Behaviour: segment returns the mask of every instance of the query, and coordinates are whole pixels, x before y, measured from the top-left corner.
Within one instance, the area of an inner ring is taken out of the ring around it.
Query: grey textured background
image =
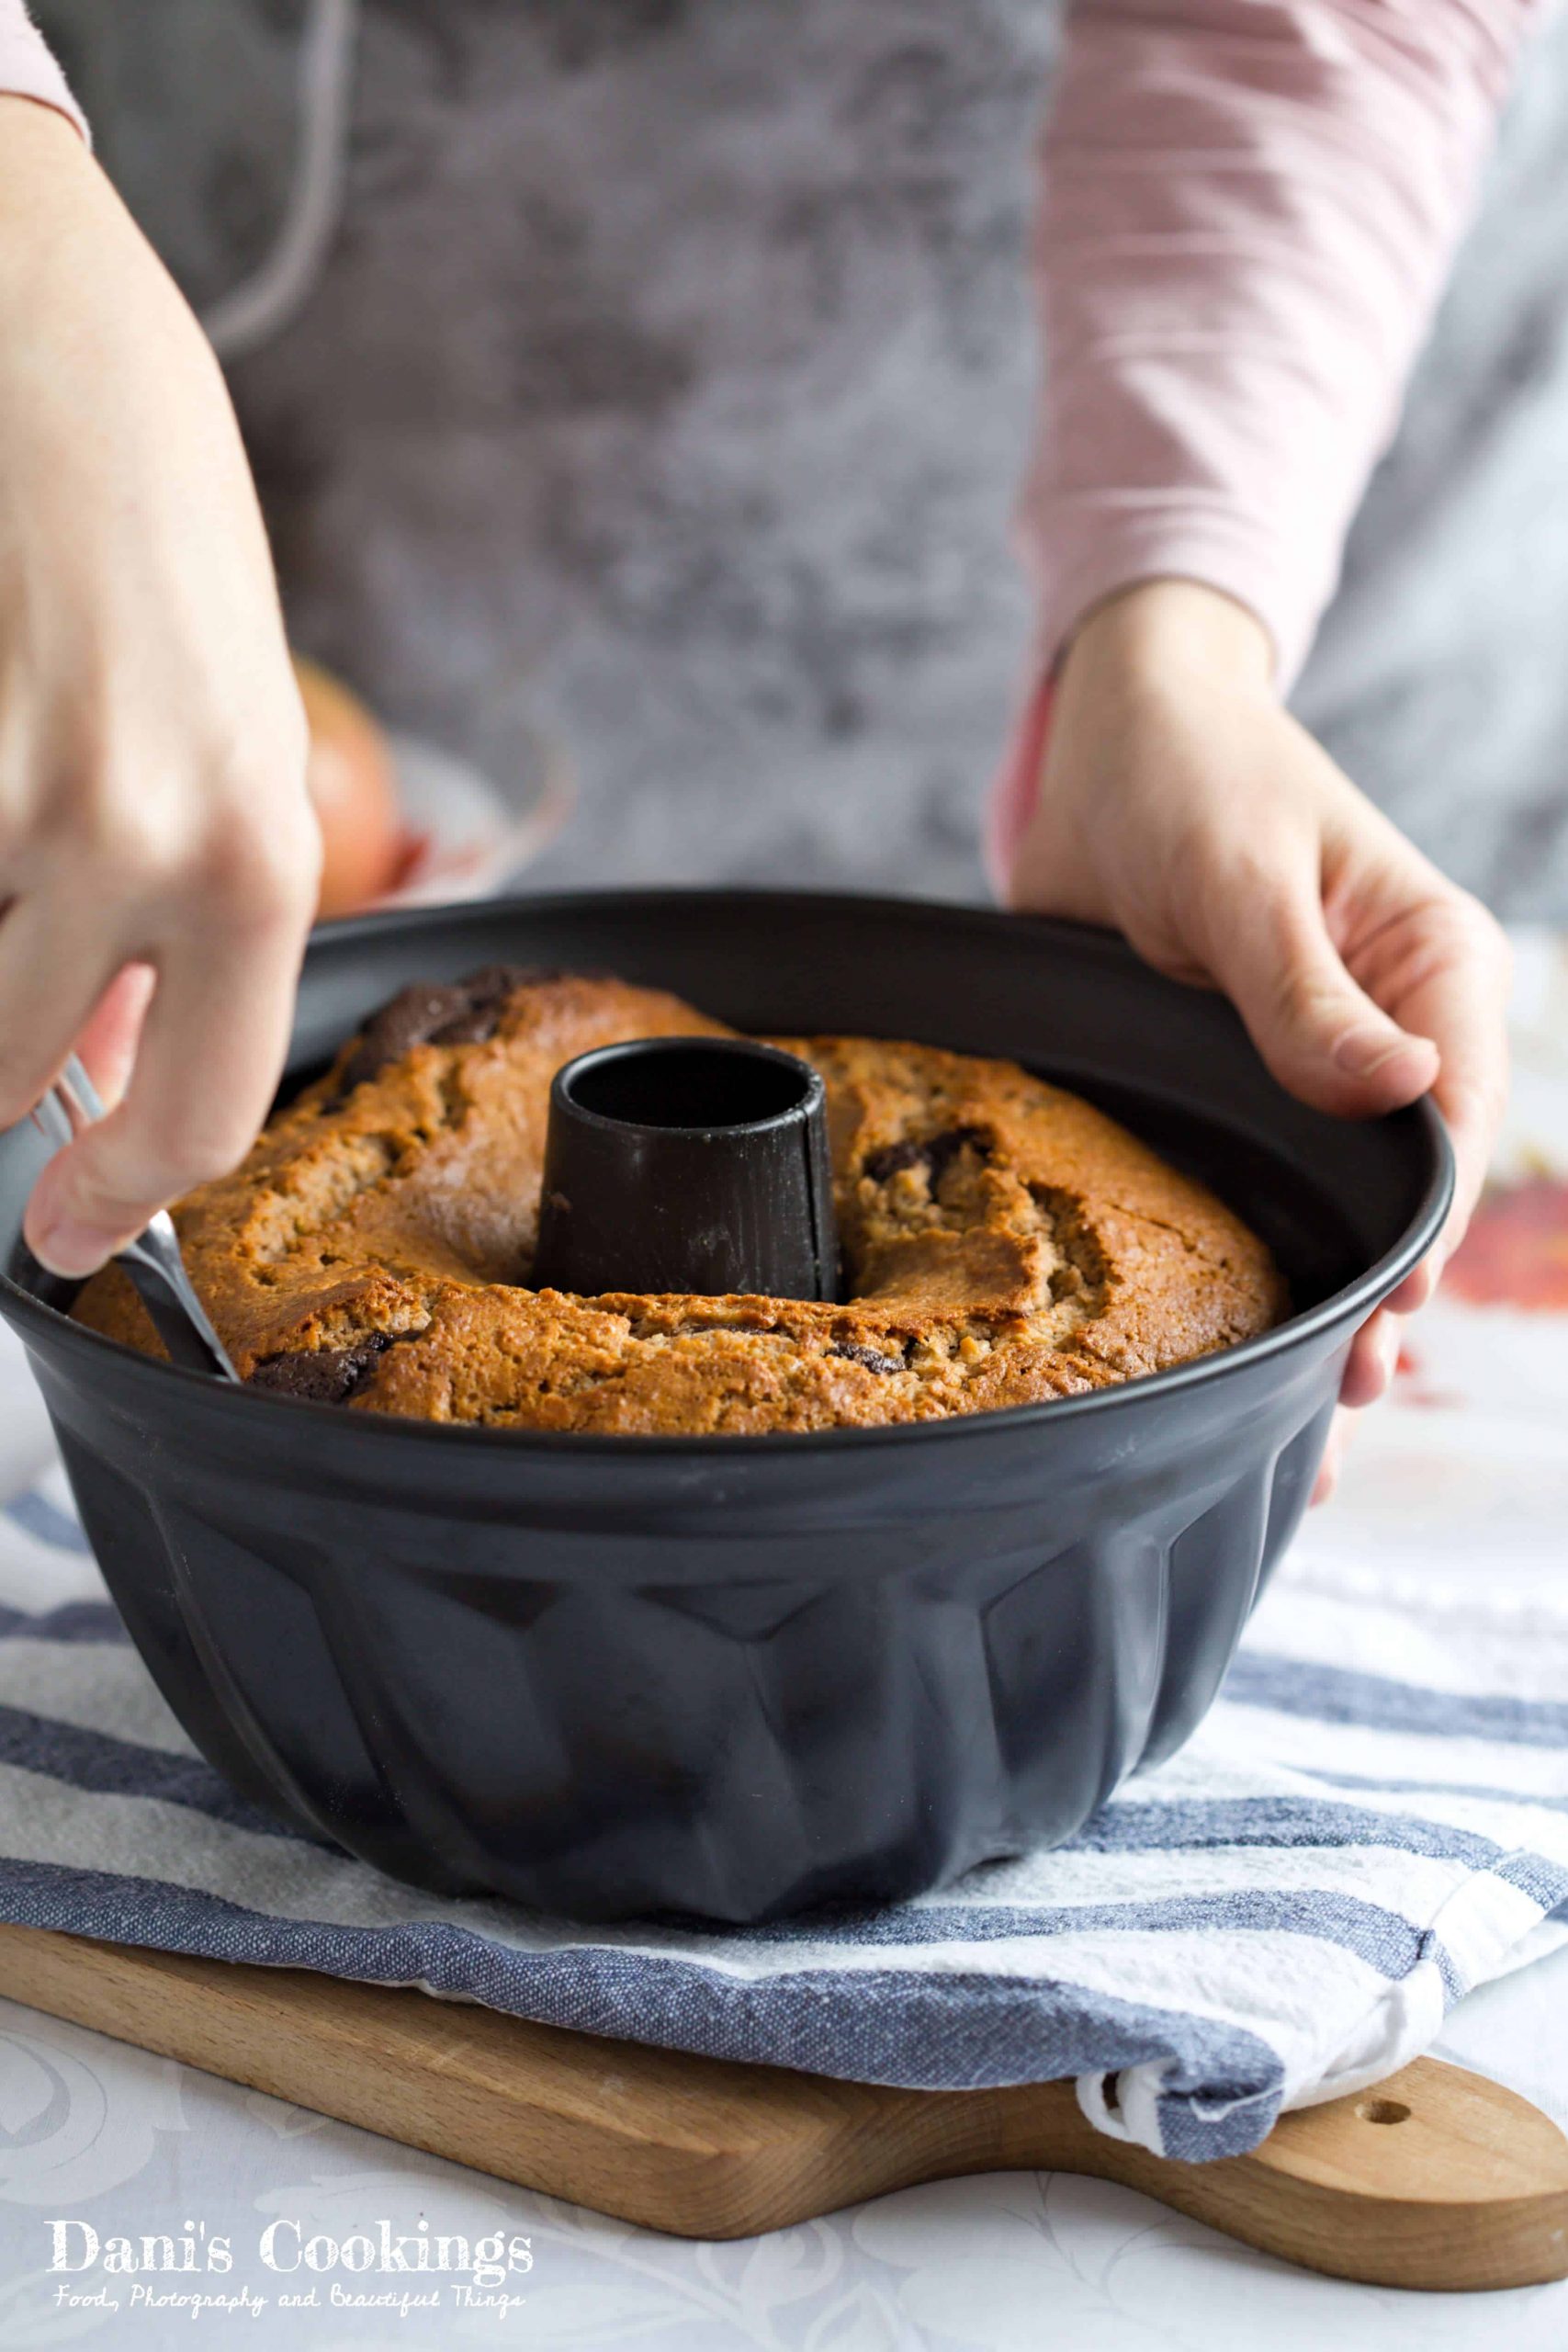
[[[505,772],[527,709],[542,703],[576,748],[583,805],[538,878],[764,878],[977,892],[976,814],[1005,730],[1029,617],[1006,539],[1035,371],[1023,253],[1031,146],[1056,30],[1051,8],[1020,0],[366,0],[356,65],[347,209],[323,277],[297,322],[231,375],[276,537],[296,639],[353,677],[385,711]],[[1568,22],[1556,19],[1529,56],[1485,198],[1393,451],[1357,525],[1346,580],[1297,702],[1351,772],[1448,866],[1509,913],[1568,916]],[[268,246],[292,146],[299,0],[42,0],[38,11],[79,81],[109,168],[198,304],[226,289]]]

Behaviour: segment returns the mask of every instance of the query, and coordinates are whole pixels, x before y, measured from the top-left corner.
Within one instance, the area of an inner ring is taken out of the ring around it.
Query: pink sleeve
[[[1393,433],[1406,377],[1439,295],[1522,35],[1538,11],[1531,0],[1075,0],[1044,135],[1036,256],[1047,368],[1036,447],[1021,505],[1020,534],[1042,602],[1037,683],[1087,609],[1116,589],[1151,576],[1189,576],[1226,591],[1258,615],[1273,637],[1280,691],[1292,685],[1337,577],[1342,544],[1372,466]],[[1039,683],[1021,718],[990,814],[989,863],[999,880],[1033,802],[1047,690]]]
[[[1293,680],[1336,581],[1342,542],[1373,463],[1393,432],[1405,379],[1445,278],[1522,33],[1536,11],[1524,0],[1082,0],[1074,7],[1044,144],[1037,255],[1048,376],[1038,447],[1023,504],[1024,537],[1040,579],[1046,639],[1054,647],[1092,602],[1136,577],[1187,573],[1227,590],[1254,609],[1273,633],[1281,684]]]
[[[64,114],[85,138],[88,129],[58,64],[30,18],[22,0],[0,0],[0,94],[28,97],[50,105]]]

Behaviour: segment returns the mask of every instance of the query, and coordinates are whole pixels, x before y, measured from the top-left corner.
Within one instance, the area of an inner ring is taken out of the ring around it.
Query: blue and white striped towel
[[[447,1901],[408,1889],[257,1814],[193,1754],[107,1605],[13,1351],[0,1370],[0,1917],[183,1951],[411,1985],[552,2022],[736,2058],[914,2086],[966,2086],[1073,2075],[1098,2127],[1184,2159],[1217,2157],[1254,2146],[1280,2111],[1375,2081],[1424,2046],[1455,1997],[1568,1934],[1568,1592],[1561,1591],[1568,1320],[1472,1315],[1450,1345],[1486,1405],[1468,1408],[1451,1391],[1388,1417],[1348,1504],[1321,1519],[1265,1602],[1219,1706],[1181,1757],[1127,1788],[1069,1848],[985,1869],[943,1894],[853,1917],[712,1934],[656,1925],[584,1930],[492,1901]]]

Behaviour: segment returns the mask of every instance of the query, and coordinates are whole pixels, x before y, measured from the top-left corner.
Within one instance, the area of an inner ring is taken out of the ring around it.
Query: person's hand
[[[265,1115],[285,1052],[299,959],[314,903],[319,845],[305,791],[305,728],[287,655],[267,547],[237,430],[215,359],[184,302],[70,125],[42,105],[0,97],[0,1126],[25,1116],[76,1046],[116,1108],[46,1169],[28,1211],[27,1237],[40,1260],[68,1276],[89,1272],[172,1196],[236,1163]]]
[[[1329,1112],[1355,1117],[1384,1113],[1432,1090],[1450,1129],[1459,1170],[1455,1204],[1440,1244],[1356,1338],[1341,1391],[1345,1408],[1366,1406],[1388,1386],[1398,1353],[1398,1317],[1423,1305],[1476,1204],[1506,1091],[1508,955],[1501,930],[1481,904],[1450,883],[1356,789],[1272,695],[1266,633],[1238,604],[1197,583],[1160,580],[1127,591],[1093,612],[1074,639],[1055,685],[1037,806],[1011,862],[1010,899],[1017,907],[1115,927],[1158,970],[1229,994],[1269,1069],[1294,1094]],[[1332,1443],[1321,1492],[1332,1483],[1338,1445]]]

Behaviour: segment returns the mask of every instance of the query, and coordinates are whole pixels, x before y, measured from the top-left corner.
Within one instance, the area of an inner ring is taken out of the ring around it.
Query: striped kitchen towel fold
[[[1548,1555],[1561,1545],[1562,1407],[1531,1377],[1517,1411],[1480,1422],[1467,1471],[1461,1397],[1393,1417],[1357,1510],[1325,1517],[1275,1583],[1213,1713],[1181,1756],[1129,1784],[1069,1847],[986,1868],[925,1900],[741,1932],[650,1923],[590,1930],[490,1900],[449,1900],[409,1889],[254,1811],[199,1758],[166,1710],[106,1598],[56,1464],[25,1472],[0,1517],[0,1917],[160,1948],[409,1985],[573,2028],[871,2081],[950,2088],[1072,2075],[1096,2125],[1183,2159],[1218,2157],[1254,2146],[1280,2109],[1357,2087],[1399,2066],[1434,2036],[1449,2004],[1568,1933],[1568,1603]],[[1515,1336],[1472,1314],[1451,1350],[1487,1396],[1487,1345],[1500,1383],[1523,1361]],[[1400,1487],[1440,1499],[1416,1566]],[[1512,1521],[1483,1475],[1506,1444]],[[1552,1366],[1568,1357],[1568,1322],[1551,1317]],[[0,1404],[23,1374],[10,1358],[0,1363]],[[1503,1574],[1510,1542],[1524,1584]],[[1465,1495],[1481,1516],[1467,1536]]]

